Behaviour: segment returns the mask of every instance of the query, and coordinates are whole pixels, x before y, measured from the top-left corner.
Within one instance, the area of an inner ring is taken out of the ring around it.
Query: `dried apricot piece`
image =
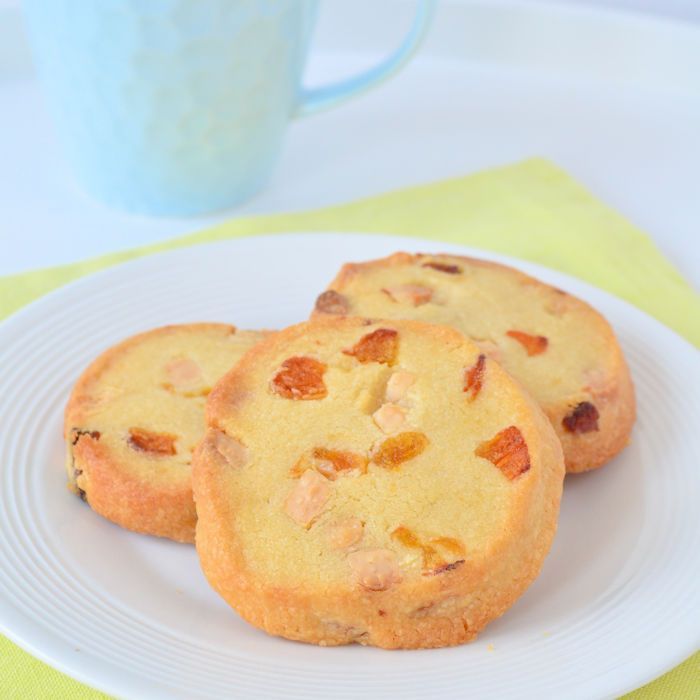
[[[306,471],[313,468],[313,464],[308,455],[304,454],[297,461],[289,471],[289,477],[296,479],[300,477]]]
[[[366,456],[349,451],[334,450],[322,447],[315,447],[310,454],[303,454],[290,470],[289,475],[293,478],[298,478],[307,470],[314,469],[330,480],[335,480],[340,472],[356,469],[363,474],[367,472],[368,460]]]
[[[140,428],[129,428],[129,445],[134,449],[160,456],[168,456],[176,454],[175,443],[177,436],[169,433],[158,433]]]
[[[396,560],[396,556],[391,550],[383,549],[369,549],[356,551],[348,555],[347,560],[356,581],[360,587],[373,591],[383,591],[402,581],[400,569]]]
[[[423,575],[431,575],[449,570],[456,567],[447,563],[442,555],[436,550],[435,546],[446,549],[452,554],[463,557],[465,553],[462,543],[451,537],[432,537],[428,545],[408,528],[402,525],[391,532],[391,537],[407,548],[420,549],[422,553]]]
[[[322,511],[331,494],[331,489],[327,480],[317,472],[312,470],[307,470],[302,475],[299,481],[287,497],[285,504],[285,511],[295,522],[308,528],[314,520]]]
[[[575,407],[562,421],[564,427],[568,432],[577,433],[585,433],[599,430],[598,421],[599,417],[599,413],[595,405],[587,401],[584,401],[577,404]]]
[[[327,394],[327,389],[323,380],[323,376],[327,368],[325,364],[311,357],[295,356],[285,360],[271,381],[271,388],[273,392],[285,398],[296,400],[316,400],[324,398]]]
[[[349,303],[348,298],[334,290],[327,290],[319,295],[316,301],[315,306],[316,311],[327,314],[340,315],[346,315],[349,310]]]
[[[509,330],[505,334],[514,339],[524,347],[529,357],[530,356],[538,355],[545,352],[548,346],[548,341],[547,337],[538,335],[533,335],[517,330]]]
[[[395,329],[380,328],[364,336],[350,349],[343,350],[344,354],[353,356],[361,363],[377,362],[382,364],[393,365],[396,359],[398,351],[398,333]]]
[[[521,431],[515,426],[509,426],[498,433],[491,439],[480,444],[475,450],[475,454],[492,462],[508,479],[512,480],[529,470],[531,465],[528,448]]]
[[[460,267],[454,264],[450,264],[442,263],[435,261],[430,261],[422,264],[422,267],[431,268],[444,273],[449,274],[458,274],[462,271]]]
[[[474,365],[469,368],[465,371],[464,384],[464,392],[469,394],[470,401],[473,401],[479,393],[483,384],[485,365],[485,354],[480,354],[477,359]]]
[[[396,468],[401,464],[414,458],[421,454],[426,448],[429,443],[428,439],[423,433],[415,432],[404,432],[386,439],[379,446],[372,456],[372,461],[378,465],[385,468],[392,469]]]
[[[392,531],[391,536],[404,546],[410,548],[418,548],[422,550],[423,546],[419,538],[408,528],[402,525]]]
[[[348,451],[333,450],[321,447],[318,447],[313,450],[312,456],[316,463],[315,466],[318,471],[329,479],[334,480],[337,476],[339,472],[357,469],[363,474],[367,472],[368,460],[366,456]]]
[[[394,302],[399,303],[409,304],[415,307],[428,303],[432,298],[433,290],[425,286],[413,284],[403,284],[385,288],[383,287],[381,291],[389,296]]]

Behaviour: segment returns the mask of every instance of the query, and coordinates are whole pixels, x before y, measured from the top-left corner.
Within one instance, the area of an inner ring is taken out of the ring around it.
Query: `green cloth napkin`
[[[397,191],[347,204],[306,212],[235,219],[216,227],[167,242],[64,266],[0,278],[0,319],[38,297],[81,276],[114,264],[160,250],[212,241],[266,233],[305,231],[341,231],[395,234],[433,239],[435,252],[440,250],[440,241],[461,243],[526,259],[569,273],[618,295],[652,315],[700,347],[700,298],[656,247],[649,237],[596,199],[568,175],[547,161],[534,159],[511,166],[485,171],[477,174]],[[0,696],[7,699],[44,698],[102,698],[107,697],[55,671],[0,636]],[[625,697],[631,700],[653,700],[697,698],[700,694],[700,654],[696,654],[672,671],[643,688]]]

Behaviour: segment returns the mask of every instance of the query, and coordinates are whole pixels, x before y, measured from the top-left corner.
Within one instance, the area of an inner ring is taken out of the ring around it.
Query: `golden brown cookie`
[[[202,323],[163,327],[129,338],[99,356],[85,371],[75,385],[65,411],[64,434],[67,445],[67,468],[70,488],[81,496],[98,513],[127,529],[184,542],[193,542],[196,517],[191,485],[191,453],[204,432],[204,405],[211,387],[250,348],[267,334],[262,332],[242,331],[225,324]]]
[[[598,312],[581,300],[510,267],[481,260],[456,256],[397,253],[386,258],[363,263],[344,265],[327,290],[318,297],[314,315],[350,315],[377,318],[406,318],[453,326],[477,342],[487,356],[497,361],[527,388],[549,417],[562,443],[568,472],[580,472],[600,467],[625,447],[628,442],[636,414],[634,390],[622,351],[609,324]]]
[[[244,619],[272,634],[322,645],[358,643],[389,648],[440,647],[470,641],[488,622],[505,612],[538,574],[555,532],[564,472],[562,449],[549,421],[521,386],[455,329],[402,320],[373,322],[355,318],[323,318],[289,328],[262,342],[216,385],[207,402],[207,432],[193,459],[193,485],[198,516],[196,544],[202,567],[210,583]]]

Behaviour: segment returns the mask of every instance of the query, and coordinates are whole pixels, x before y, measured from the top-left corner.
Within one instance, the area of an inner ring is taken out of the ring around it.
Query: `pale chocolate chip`
[[[402,581],[401,573],[394,552],[386,549],[369,549],[354,552],[348,555],[347,559],[355,579],[359,586],[370,591],[383,591]]]
[[[392,403],[397,402],[404,398],[410,387],[415,381],[416,377],[410,372],[403,370],[398,370],[392,374],[388,381],[386,389],[386,400]]]
[[[299,480],[288,496],[285,505],[285,511],[294,521],[303,526],[309,527],[313,521],[322,511],[331,494],[329,481],[314,470],[307,470],[301,476]]]
[[[397,432],[405,424],[405,411],[398,405],[391,403],[384,403],[372,416],[375,423],[384,433],[389,434]]]

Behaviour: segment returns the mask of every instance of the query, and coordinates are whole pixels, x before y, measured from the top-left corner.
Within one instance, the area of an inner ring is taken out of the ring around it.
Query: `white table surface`
[[[64,263],[172,237],[234,216],[309,208],[344,201],[409,185],[454,176],[536,155],[550,157],[647,232],[693,284],[700,289],[700,81],[700,25],[687,20],[700,19],[700,3],[597,0],[598,5],[640,6],[656,14],[642,15],[624,11],[591,9],[583,0],[509,3],[492,0],[481,8],[458,0],[443,3],[428,42],[413,63],[398,77],[380,89],[334,111],[291,125],[280,164],[266,190],[245,206],[215,216],[184,219],[156,219],[132,216],[107,208],[85,196],[74,183],[57,144],[24,46],[15,0],[0,0],[0,275]],[[405,0],[363,1],[352,3],[325,2],[309,71],[310,81],[324,81],[368,65],[399,39],[410,18],[412,3]],[[515,29],[502,33],[504,12],[518,19]],[[660,18],[659,12],[686,19]]]

